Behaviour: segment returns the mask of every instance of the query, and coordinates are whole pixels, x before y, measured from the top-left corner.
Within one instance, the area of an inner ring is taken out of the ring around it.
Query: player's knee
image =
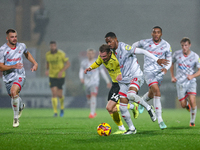
[[[13,98],[17,96],[18,96],[16,91],[11,89],[10,92],[11,97]]]
[[[107,104],[106,108],[109,113],[111,113],[113,110],[113,108],[108,105]]]
[[[134,90],[130,90],[129,92],[128,90],[127,97],[128,99],[132,101],[135,101],[136,92]]]

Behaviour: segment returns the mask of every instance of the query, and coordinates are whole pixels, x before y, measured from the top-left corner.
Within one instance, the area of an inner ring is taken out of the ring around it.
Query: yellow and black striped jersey
[[[46,60],[49,64],[49,77],[53,78],[57,78],[58,77],[58,73],[62,70],[65,64],[65,62],[69,61],[68,60],[68,57],[66,57],[64,52],[61,50],[57,50],[57,52],[53,54],[52,55],[51,51],[48,51],[46,54]],[[63,72],[62,77],[63,79],[65,76],[65,72]]]
[[[120,69],[119,63],[113,52],[112,52],[110,60],[107,62],[105,62],[101,59],[100,54],[96,60],[90,67],[93,69],[98,68],[103,62],[103,64],[107,69],[110,76],[112,80],[112,82],[116,83],[117,82],[118,82],[116,79],[119,74],[121,74]]]

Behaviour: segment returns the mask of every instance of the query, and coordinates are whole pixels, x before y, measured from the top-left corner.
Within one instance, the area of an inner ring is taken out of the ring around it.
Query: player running
[[[22,114],[22,112],[25,106],[26,105],[22,103],[22,99],[18,96],[26,80],[25,74],[25,70],[23,66],[23,53],[27,59],[32,63],[33,63],[33,67],[31,69],[32,72],[37,70],[38,66],[37,62],[35,60],[27,49],[26,45],[23,43],[18,43],[17,40],[17,31],[13,29],[8,29],[6,32],[6,38],[8,42],[4,44],[4,45],[0,47],[0,71],[3,71],[3,80],[5,84],[7,91],[11,98],[11,103],[14,113],[13,127],[18,127],[19,125],[19,118]]]
[[[98,68],[89,72],[86,74],[84,74],[84,70],[94,63],[96,59],[95,56],[95,50],[93,49],[88,49],[87,52],[87,56],[88,58],[83,60],[81,63],[79,74],[79,76],[81,83],[83,83],[85,87],[85,91],[88,103],[89,105],[90,103],[90,111],[89,118],[92,118],[96,117],[96,102],[98,91],[100,76],[99,78],[99,74],[100,72],[102,76],[107,84],[107,88],[110,88],[111,86],[110,80],[106,74],[105,70],[101,67]]]
[[[89,68],[85,69],[84,73],[86,73],[101,66],[102,63],[107,69],[110,76],[112,80],[112,86],[109,92],[108,97],[108,102],[106,108],[113,120],[117,125],[119,129],[119,130],[113,133],[114,134],[121,134],[125,132],[126,132],[126,130],[123,124],[120,116],[118,112],[119,111],[119,105],[117,105],[119,98],[119,97],[118,93],[120,88],[116,79],[119,74],[121,74],[120,69],[119,63],[113,52],[110,49],[108,45],[103,44],[99,49],[99,55],[97,59]],[[138,109],[137,111],[138,106],[135,102],[135,104],[130,104],[127,108],[133,110],[134,118],[137,118],[139,114]]]
[[[114,52],[119,62],[120,66],[121,74],[117,76],[117,78],[120,88],[119,94],[120,96],[120,110],[123,117],[129,127],[129,130],[123,134],[134,134],[136,133],[136,129],[132,122],[129,111],[128,112],[127,106],[129,102],[133,102],[133,101],[145,107],[149,114],[153,122],[157,119],[154,112],[150,105],[146,103],[143,99],[138,96],[137,94],[143,83],[143,74],[137,61],[136,55],[134,54],[144,54],[149,57],[151,58],[160,65],[165,64],[167,64],[167,60],[163,59],[158,59],[157,57],[150,53],[142,49],[138,48],[136,48],[136,43],[131,46],[130,46],[122,42],[118,42],[116,35],[112,32],[110,32],[105,35],[105,41]]]
[[[172,65],[170,69],[171,73],[171,81],[175,83],[176,81],[176,85],[178,98],[181,104],[182,108],[186,108],[190,113],[190,126],[195,126],[195,120],[197,111],[196,98],[196,89],[197,85],[196,81],[196,77],[200,76],[200,60],[198,55],[194,52],[190,50],[191,44],[191,42],[189,38],[185,37],[181,40],[180,44],[181,43],[182,50],[175,51],[172,57]],[[174,76],[174,65],[176,62],[176,76]],[[186,98],[188,97],[189,95],[189,103],[188,103]],[[198,68],[198,70],[196,73],[196,68]],[[190,104],[192,108],[190,110]]]
[[[161,38],[162,34],[162,30],[159,26],[155,26],[152,30],[152,37],[151,39],[147,39],[136,42],[137,46],[137,47],[141,47],[146,50],[153,54],[155,56],[161,59],[165,59],[169,60],[169,64],[164,66],[163,67],[157,64],[155,60],[149,57],[145,56],[144,59],[144,74],[146,82],[149,87],[149,91],[145,94],[144,94],[143,98],[145,101],[149,101],[150,99],[154,98],[153,101],[154,106],[158,120],[158,122],[160,129],[164,129],[167,128],[162,118],[162,110],[161,103],[160,98],[161,100],[161,95],[159,87],[160,86],[163,79],[164,74],[166,74],[168,69],[171,67],[171,61],[172,63],[171,56],[172,51],[168,42],[162,39]],[[143,112],[143,108],[139,105],[139,112],[141,113]]]

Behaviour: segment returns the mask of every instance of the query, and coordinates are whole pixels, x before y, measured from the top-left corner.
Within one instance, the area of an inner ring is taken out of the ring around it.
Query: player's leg
[[[91,86],[90,89],[91,93],[90,104],[90,113],[89,118],[93,118],[96,117],[97,113],[96,115],[96,110],[97,98],[98,90],[98,86]]]
[[[65,96],[64,98],[62,86],[63,86],[65,80],[63,79],[65,78],[60,78],[62,79],[57,79],[59,80],[57,84],[58,89],[57,90],[57,95],[59,99],[60,103],[60,117],[63,117],[64,115],[64,102]]]
[[[54,112],[54,117],[57,117],[57,112],[58,114],[57,109],[58,102],[57,98],[57,94],[58,88],[56,86],[52,86],[54,87],[51,87],[52,98],[51,98],[53,110]]]
[[[150,87],[149,93],[152,94],[153,92],[154,97],[153,102],[157,118],[158,118],[158,122],[159,126],[162,130],[166,128],[167,128],[167,127],[164,122],[162,118],[162,109],[161,102],[160,98],[161,100],[161,95],[159,87],[157,83],[154,84],[153,83]]]
[[[148,112],[153,122],[156,120],[156,117],[154,112],[150,105],[147,103],[139,96],[137,94],[140,88],[143,84],[144,81],[142,77],[135,77],[135,78],[131,80],[130,86],[127,94],[127,97],[129,100],[130,101],[134,102],[133,101],[141,105],[146,108],[146,109]],[[138,114],[140,113],[137,110]]]
[[[189,102],[191,106],[190,113],[190,118],[191,116],[190,122],[190,126],[195,126],[195,121],[197,112],[196,97],[196,89],[197,85],[196,82],[192,82],[189,86],[187,92],[187,93],[189,96]]]
[[[195,126],[195,122],[197,110],[196,99],[196,95],[191,95],[193,94],[189,95],[189,101],[191,105],[190,116],[190,126]]]
[[[108,102],[106,108],[114,122],[115,122],[119,129],[119,130],[113,133],[114,134],[121,134],[125,132],[126,130],[123,124],[118,110],[119,110],[119,107],[116,106],[117,103],[119,103],[119,97],[118,93],[120,88],[118,83],[112,83],[112,86],[109,92],[108,97]]]
[[[149,92],[146,92],[142,97],[142,99],[146,102],[147,102],[153,98],[155,96],[151,95],[153,96],[149,96]],[[143,113],[144,109],[144,107],[143,106],[139,104],[138,109],[139,113]]]
[[[14,112],[14,116],[13,127],[18,127],[19,125],[18,115],[19,113],[19,94],[20,88],[17,84],[13,84],[10,90],[11,100],[11,104]]]
[[[128,103],[128,99],[125,97],[120,97],[120,108],[121,114],[124,120],[127,124],[129,128],[124,134],[125,135],[132,134],[136,134],[137,131],[136,130],[135,126],[134,126],[132,121],[131,118],[130,114],[127,108]]]
[[[57,93],[60,103],[60,117],[63,117],[64,115],[64,100],[65,98],[63,94],[63,89],[59,89],[58,88]]]
[[[115,100],[109,100],[107,104],[106,108],[109,113],[111,117],[118,127],[119,130],[118,130],[112,134],[121,134],[125,132],[126,132],[126,130],[122,122],[119,112],[117,111],[116,102]]]
[[[176,82],[176,86],[178,98],[182,108],[186,108],[190,113],[190,104],[189,104],[187,99],[188,95],[186,91],[187,91],[187,88],[182,86],[183,85],[181,85],[177,83]]]

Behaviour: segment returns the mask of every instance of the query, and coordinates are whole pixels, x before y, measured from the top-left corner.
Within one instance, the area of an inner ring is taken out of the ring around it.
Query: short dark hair
[[[109,45],[105,44],[104,44],[100,46],[99,50],[101,53],[106,52],[108,53],[112,51],[110,50]]]
[[[113,32],[108,32],[105,36],[105,38],[109,37],[114,38],[116,38],[116,34]]]
[[[152,28],[152,30],[156,28],[159,28],[161,31],[162,34],[162,28],[160,26],[156,26]]]
[[[50,41],[50,44],[56,44],[56,41]]]
[[[191,42],[189,38],[187,37],[183,37],[181,41],[180,42],[180,43],[184,42],[182,43],[189,42],[187,43],[191,44]]]
[[[8,29],[6,32],[7,36],[10,32],[12,33],[16,33],[17,31],[13,29]]]

